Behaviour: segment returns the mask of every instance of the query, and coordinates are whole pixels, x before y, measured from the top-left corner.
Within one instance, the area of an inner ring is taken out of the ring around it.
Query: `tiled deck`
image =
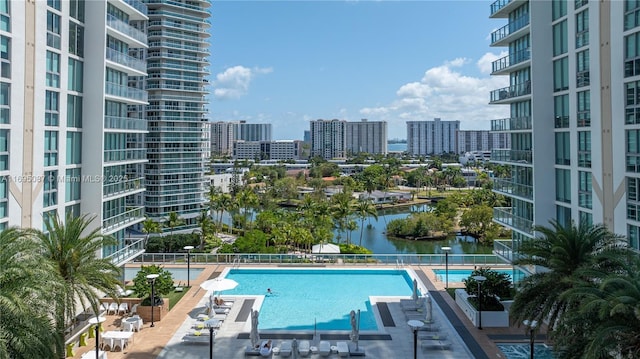
[[[192,287],[167,315],[152,328],[145,322],[143,330],[134,334],[134,342],[122,352],[108,352],[108,359],[175,359],[209,358],[209,345],[207,341],[203,343],[183,343],[181,339],[185,333],[189,332],[198,308],[203,309],[206,302],[205,291],[199,288],[199,284],[208,279],[214,273],[223,271],[224,266],[208,265],[196,280],[191,280]],[[452,345],[449,350],[422,350],[418,344],[418,358],[464,359],[469,358],[505,358],[491,338],[496,337],[507,338],[499,342],[512,341],[526,341],[524,328],[487,328],[478,331],[462,313],[453,300],[444,290],[444,283],[437,281],[430,267],[424,266],[418,267],[409,267],[414,270],[422,283],[422,287],[433,293],[434,318],[440,327],[439,332],[447,335]],[[359,340],[359,347],[365,350],[367,358],[413,358],[413,335],[406,323],[407,319],[398,301],[385,298],[390,313],[396,326],[380,329],[389,335],[392,340]],[[235,319],[242,306],[243,297],[238,297],[214,341],[214,358],[243,358],[245,348],[250,343],[248,339],[238,339],[239,334],[250,332],[250,320],[237,322]],[[119,330],[120,316],[108,315],[104,330]],[[277,347],[281,341],[278,337],[292,339],[295,335],[310,334],[301,332],[300,333],[269,333]],[[76,349],[75,358],[80,358],[82,354],[95,349],[95,339],[89,339],[87,346]],[[320,339],[320,332],[311,341],[311,346],[317,346]],[[209,336],[208,330],[202,330],[202,336]],[[310,358],[319,358],[318,354],[312,354]],[[332,354],[329,358],[338,358],[338,354]],[[267,338],[267,333],[263,333],[263,337]],[[330,340],[334,346],[336,340]]]

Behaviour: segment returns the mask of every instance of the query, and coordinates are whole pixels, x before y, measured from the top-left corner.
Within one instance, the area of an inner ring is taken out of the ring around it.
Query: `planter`
[[[463,289],[456,289],[455,292],[456,303],[470,321],[477,327],[479,322],[479,312],[468,302],[469,294]],[[482,327],[509,327],[509,313],[506,309],[502,311],[482,311]]]
[[[162,318],[168,314],[169,310],[169,298],[163,298],[164,302],[162,305],[153,307],[154,310],[153,314],[154,318],[154,322],[158,322],[162,320]],[[137,313],[142,319],[144,323],[151,322],[151,314],[152,306],[145,306],[139,305],[137,308]]]

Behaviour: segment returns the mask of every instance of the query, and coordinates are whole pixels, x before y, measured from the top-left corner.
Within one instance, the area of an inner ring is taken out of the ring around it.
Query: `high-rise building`
[[[146,140],[148,161],[146,173],[145,213],[151,219],[161,222],[165,220],[171,212],[175,212],[184,220],[185,224],[177,229],[198,227],[197,219],[203,208],[207,181],[205,173],[210,147],[206,115],[206,103],[209,47],[209,0],[166,1],[144,0],[149,9],[147,66],[148,76],[146,87],[149,94],[149,105],[147,109],[149,132]]]
[[[439,118],[436,118],[432,121],[407,121],[407,153],[411,155],[437,155],[445,153],[456,153],[456,135],[459,130],[460,125],[460,121],[443,121]]]
[[[511,198],[511,207],[494,209],[494,220],[514,230],[511,246],[503,250],[508,258],[524,238],[533,238],[533,225],[549,225],[549,220],[556,220],[563,226],[571,222],[604,223],[612,232],[627,235],[633,248],[640,249],[640,199],[638,192],[640,181],[640,103],[636,94],[640,93],[639,67],[640,4],[632,1],[498,1],[491,4],[491,18],[507,19],[507,23],[492,34],[492,46],[508,48],[508,55],[493,62],[493,75],[509,76],[511,86],[491,91],[490,103],[510,106],[510,118],[492,121],[492,130],[507,132],[511,137],[511,147],[492,151],[492,161],[509,166],[511,177],[495,179],[493,189]]]
[[[210,129],[211,133],[210,137],[211,143],[211,152],[212,156],[231,156],[233,152],[233,144],[235,137],[235,123],[233,122],[218,121],[218,122],[210,122]]]
[[[258,161],[265,160],[296,160],[300,159],[302,148],[302,141],[296,140],[259,141],[252,141],[236,140],[233,145],[233,158],[239,160],[254,160]]]
[[[311,157],[319,156],[325,159],[342,158],[346,157],[346,121],[337,119],[329,120],[318,119],[320,120],[310,121],[311,143]]]
[[[347,154],[367,153],[374,154],[387,154],[387,121],[369,121],[363,119],[358,122],[346,122],[346,146]]]
[[[46,222],[56,213],[62,218],[87,214],[97,216],[91,226],[101,226],[103,234],[110,234],[118,240],[116,245],[103,248],[101,256],[112,256],[114,263],[123,263],[139,253],[135,246],[126,248],[129,228],[144,220],[143,194],[145,190],[144,165],[147,161],[144,140],[147,130],[144,107],[148,103],[144,83],[148,70],[140,55],[147,46],[147,37],[143,30],[147,22],[147,7],[135,0],[81,1],[0,1],[0,227],[14,226],[43,229]]]
[[[272,141],[272,123],[246,123],[246,121],[240,121],[234,123],[235,128],[234,133],[234,140],[255,141]]]
[[[506,148],[510,147],[510,137],[508,134],[499,132],[491,132],[488,130],[459,130],[457,136],[456,153],[474,152],[481,151],[490,151],[494,148]]]

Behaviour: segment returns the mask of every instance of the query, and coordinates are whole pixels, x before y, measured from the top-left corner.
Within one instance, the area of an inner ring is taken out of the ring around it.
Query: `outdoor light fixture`
[[[92,317],[87,321],[91,324],[95,324],[95,328],[96,346],[95,345],[96,359],[100,358],[99,357],[99,330],[101,323],[105,321],[107,319],[104,317],[99,316],[95,317]]]
[[[448,260],[449,252],[450,252],[452,248],[447,246],[441,248],[445,253],[445,272],[446,280],[445,289],[448,289]]]
[[[414,359],[417,359],[417,333],[418,329],[424,325],[422,321],[416,320],[409,320],[407,323],[409,327],[413,330],[413,337],[414,341],[413,343],[414,355]]]
[[[150,274],[146,276],[147,279],[151,285],[151,322],[150,327],[154,327],[154,322],[155,292],[155,281],[159,276],[159,274]]]
[[[187,251],[187,287],[190,287],[190,251],[195,248],[194,247],[195,246],[190,246],[185,246],[184,249],[185,250]]]
[[[535,336],[535,329],[537,328],[538,324],[537,320],[524,320],[523,323],[528,328],[530,339],[530,359],[534,359]]]
[[[482,331],[482,297],[482,282],[486,281],[488,279],[484,276],[478,275],[472,277],[478,284],[478,302],[479,322],[478,329]]]
[[[208,319],[210,320],[205,321],[205,325],[209,330],[210,338],[209,345],[210,343],[210,348],[209,352],[210,354],[208,358],[213,359],[213,352],[214,332],[214,327],[216,324],[217,320],[213,319]]]

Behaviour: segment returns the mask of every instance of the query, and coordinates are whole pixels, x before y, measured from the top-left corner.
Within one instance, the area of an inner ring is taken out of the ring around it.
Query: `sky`
[[[490,76],[491,62],[507,55],[504,48],[490,48],[490,32],[506,24],[505,19],[489,19],[490,0],[390,1],[359,0],[287,1],[231,1],[212,1],[211,11],[210,104],[210,121],[234,121],[245,120],[249,123],[272,123],[272,140],[301,139],[311,120],[326,119],[388,121],[388,139],[406,139],[406,121],[442,119],[460,121],[461,130],[490,129],[490,120],[508,117],[508,105],[488,105],[490,91],[508,86],[508,76]]]

